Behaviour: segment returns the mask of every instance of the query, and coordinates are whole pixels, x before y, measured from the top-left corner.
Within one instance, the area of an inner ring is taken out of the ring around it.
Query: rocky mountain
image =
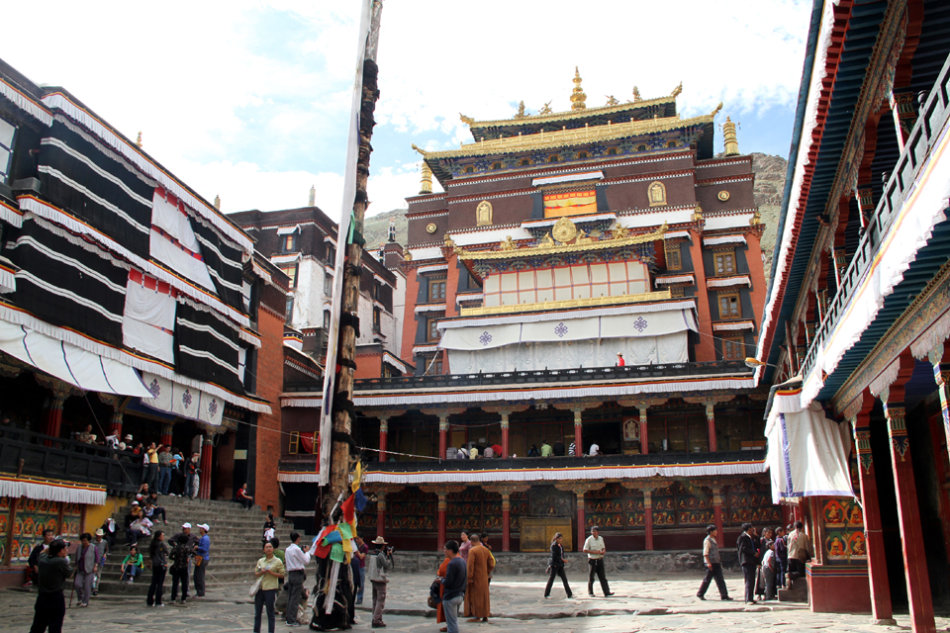
[[[760,245],[765,255],[765,271],[767,277],[770,273],[779,215],[781,208],[786,172],[787,161],[780,156],[752,153],[753,169],[755,174],[754,195],[765,229]],[[384,244],[388,238],[388,231],[390,220],[395,220],[397,241],[405,246],[407,238],[407,221],[405,217],[406,209],[396,209],[366,218],[364,225],[364,235],[366,239],[366,249],[374,251]]]

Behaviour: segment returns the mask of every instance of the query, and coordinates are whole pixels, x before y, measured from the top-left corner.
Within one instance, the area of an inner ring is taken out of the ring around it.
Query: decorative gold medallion
[[[552,229],[552,235],[558,242],[565,243],[572,241],[577,235],[577,229],[575,224],[566,216],[563,216],[557,220]]]
[[[437,227],[436,223],[432,222],[431,222],[426,225],[425,229],[427,233],[432,234],[433,234],[437,231]]]
[[[723,202],[730,200],[730,195],[729,191],[725,190],[722,190],[717,193],[717,199]]]
[[[476,225],[481,226],[492,225],[492,218],[493,208],[492,203],[486,200],[482,200],[476,207]]]

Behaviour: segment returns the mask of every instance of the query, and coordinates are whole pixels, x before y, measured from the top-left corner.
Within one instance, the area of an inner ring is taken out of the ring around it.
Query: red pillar
[[[725,546],[723,528],[722,501],[721,492],[721,488],[717,486],[713,488],[713,503],[714,523],[717,529],[718,541],[720,547]]]
[[[709,452],[717,452],[717,441],[715,421],[714,404],[708,402],[705,406],[706,413],[708,440],[708,448]]]
[[[585,453],[582,435],[582,417],[583,409],[578,408],[573,410],[574,416],[575,451],[575,456],[583,456]]]
[[[875,471],[871,450],[870,412],[873,406],[873,398],[865,392],[862,409],[853,420],[853,430],[858,462],[858,470],[866,541],[865,545],[868,558],[868,567],[872,612],[873,618],[878,621],[893,621],[893,615],[889,581],[886,562],[882,526]]]
[[[904,560],[904,569],[912,628],[915,633],[929,633],[935,631],[935,624],[922,530],[908,435],[906,428],[906,413],[904,405],[904,386],[913,370],[913,360],[902,358],[900,371],[897,382],[880,395],[884,405],[890,443],[890,456],[893,473]]]
[[[386,494],[381,492],[377,494],[377,536],[385,537],[385,527],[386,505]]]
[[[160,443],[167,447],[171,446],[172,442],[172,438],[173,426],[171,422],[167,422],[162,425],[162,431],[160,437]]]
[[[59,437],[61,432],[63,409],[66,393],[56,388],[53,392],[49,408],[47,411],[45,423],[43,431],[44,434],[53,437]]]
[[[640,417],[639,427],[640,425],[640,434],[641,454],[648,454],[649,450],[648,445],[647,412],[647,406],[642,406],[639,411]]]
[[[654,548],[653,535],[653,519],[652,496],[652,490],[648,489],[644,489],[643,493],[644,497],[644,520],[645,542],[645,549],[651,552]]]
[[[438,516],[437,520],[438,526],[438,539],[437,550],[441,551],[446,541],[446,518],[447,500],[446,493],[438,493]]]
[[[115,435],[121,442],[123,439],[122,433],[123,423],[123,413],[117,403],[114,410],[111,422],[110,434]]]
[[[379,461],[382,462],[386,461],[386,455],[388,431],[388,418],[382,417],[384,418],[380,418],[379,445]]]
[[[585,512],[584,491],[579,491],[576,493],[577,503],[577,532],[576,547],[575,551],[582,551],[584,541],[586,537],[586,523]]]
[[[510,455],[509,446],[509,417],[510,413],[507,411],[503,411],[500,413],[501,417],[500,426],[501,424],[502,448],[502,453],[501,457],[506,458]],[[506,548],[504,551],[508,551]]]
[[[203,499],[211,499],[211,490],[212,450],[213,450],[212,435],[206,433],[203,437],[200,464],[199,497]]]
[[[502,493],[502,552],[510,552],[510,493],[504,492],[506,493]]]
[[[445,459],[447,451],[447,434],[449,426],[448,421],[448,413],[439,414],[439,459]]]

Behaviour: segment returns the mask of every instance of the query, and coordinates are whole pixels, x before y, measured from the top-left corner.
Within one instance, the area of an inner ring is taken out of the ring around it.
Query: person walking
[[[599,526],[592,526],[590,536],[588,536],[583,545],[582,551],[588,555],[589,570],[588,591],[590,597],[594,597],[593,585],[595,574],[598,578],[605,597],[615,595],[610,590],[605,574],[604,561],[604,556],[606,551],[604,539],[599,536]]]
[[[386,596],[388,579],[387,572],[394,567],[391,550],[388,544],[382,536],[378,536],[373,542],[374,550],[367,556],[367,576],[372,585],[373,593],[373,611],[372,628],[382,628],[386,626],[382,619]]]
[[[288,600],[285,612],[285,621],[288,626],[299,626],[296,618],[306,576],[305,566],[310,563],[311,557],[306,544],[301,548],[299,544],[300,534],[296,532],[290,532],[291,543],[284,552],[284,560],[287,578],[286,582],[288,593]]]
[[[274,545],[268,541],[263,547],[264,556],[257,561],[255,572],[255,576],[260,579],[260,586],[254,597],[254,633],[260,633],[262,611],[266,605],[269,633],[274,633],[276,624],[275,619],[275,600],[279,585],[279,581],[285,577],[285,566],[274,554]]]
[[[172,580],[171,597],[171,602],[174,603],[179,594],[179,585],[181,589],[180,603],[184,604],[188,597],[189,582],[188,577],[188,568],[190,558],[194,551],[193,547],[190,543],[189,535],[181,533],[174,537],[170,555],[171,561],[170,571]]]
[[[757,550],[753,533],[752,524],[747,522],[742,524],[742,531],[737,540],[737,550],[739,562],[744,574],[744,599],[747,604],[755,604],[754,595],[754,591],[756,576],[756,570],[758,563]]]
[[[210,539],[208,535],[210,528],[209,524],[198,524],[200,535],[195,550],[194,562],[193,583],[196,597],[204,597],[205,593],[205,576],[208,565],[210,561]]]
[[[444,553],[448,562],[442,582],[442,601],[441,605],[445,620],[446,626],[443,630],[447,633],[459,633],[458,622],[458,616],[459,606],[464,600],[467,583],[467,573],[466,562],[459,554],[459,544],[453,540],[449,540],[444,547]]]
[[[76,572],[74,580],[74,586],[76,591],[78,607],[88,607],[95,575],[98,571],[98,563],[95,546],[91,544],[92,539],[90,533],[83,533],[80,537],[80,543],[76,551]]]
[[[440,564],[437,571],[437,579],[440,583],[439,588],[439,602],[436,608],[436,622],[441,623],[446,622],[446,618],[442,601],[444,597],[444,582],[450,562],[459,552],[450,552],[445,545],[444,550],[445,557]],[[440,633],[445,633],[447,630],[447,626],[440,627]],[[457,551],[457,542],[455,545]]]
[[[467,562],[468,554],[472,546],[472,544],[469,539],[469,530],[462,530],[460,534],[460,539],[459,552],[463,560]]]
[[[785,535],[787,530],[782,526],[778,526],[775,530],[776,537],[774,545],[776,557],[776,587],[785,588],[785,576],[788,564],[788,552]]]
[[[92,586],[92,596],[98,596],[98,587],[102,571],[107,560],[108,554],[110,547],[109,541],[105,537],[105,532],[102,528],[96,529],[93,545],[95,549],[97,567]]]
[[[159,449],[158,458],[159,474],[157,491],[163,495],[168,495],[170,491],[172,475],[172,458],[169,447],[164,446]]]
[[[35,611],[30,633],[61,633],[66,610],[66,605],[63,589],[68,578],[72,572],[67,557],[67,545],[62,539],[56,539],[49,543],[47,549],[39,554],[37,563],[38,571],[38,577],[37,581],[38,593],[34,609]]]
[[[160,607],[164,606],[162,601],[162,597],[165,577],[167,572],[169,548],[165,541],[165,536],[163,530],[157,530],[154,534],[150,544],[149,557],[151,562],[152,576],[150,585],[148,591],[146,603],[149,607],[155,606]]]
[[[191,457],[185,466],[185,485],[184,496],[187,498],[194,498],[197,494],[197,489],[198,477],[200,473],[199,460],[200,457],[198,453],[192,453]]]
[[[495,561],[489,549],[482,544],[479,535],[473,533],[468,537],[472,544],[466,564],[467,572],[467,588],[464,601],[465,609],[465,615],[469,617],[470,622],[482,621],[487,622],[491,612],[490,599],[490,577],[494,569]]]
[[[355,604],[362,604],[363,600],[365,585],[365,573],[366,559],[369,549],[363,539],[358,536],[354,536],[354,543],[355,547],[353,555],[359,560],[359,570],[358,587],[356,591]]]
[[[701,600],[705,600],[705,594],[712,580],[715,580],[722,601],[731,601],[727,590],[722,571],[721,558],[718,541],[718,528],[714,525],[708,525],[706,529],[707,535],[703,543],[703,557],[706,574],[697,593],[697,597]]]
[[[555,532],[550,548],[551,556],[549,564],[549,576],[544,593],[544,598],[549,598],[553,583],[556,576],[560,576],[568,599],[572,599],[572,592],[569,586],[564,567],[566,562],[562,545],[563,535],[559,532]]]

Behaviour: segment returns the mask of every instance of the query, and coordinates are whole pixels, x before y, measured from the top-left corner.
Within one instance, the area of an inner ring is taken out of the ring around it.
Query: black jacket
[[[550,548],[551,554],[550,564],[552,568],[559,568],[563,567],[563,547],[556,542],[552,543]]]
[[[757,550],[752,536],[745,532],[742,532],[737,539],[737,551],[740,565],[743,566],[749,565],[754,566],[758,565]]]

